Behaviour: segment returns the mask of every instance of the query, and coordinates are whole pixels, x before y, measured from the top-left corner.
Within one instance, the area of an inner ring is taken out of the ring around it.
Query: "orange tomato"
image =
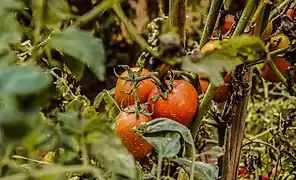
[[[235,22],[234,20],[234,16],[232,15],[227,15],[226,17],[225,15],[224,23],[221,29],[221,34],[223,35],[227,33],[230,29],[234,23]]]
[[[156,118],[168,118],[176,121],[184,125],[188,126],[192,121],[197,111],[199,105],[198,94],[194,87],[188,82],[184,80],[174,80],[173,85],[173,90],[168,94],[168,98],[165,100],[161,97],[155,101],[150,100],[159,94],[157,87],[153,89],[147,101],[151,104],[150,108],[154,107],[154,112],[153,117]]]
[[[296,15],[296,11],[293,9],[291,8],[287,10],[286,15],[292,19],[295,19]]]
[[[280,80],[277,76],[267,64],[265,64],[260,66],[259,67],[259,71],[262,78],[269,82],[280,82]],[[289,62],[288,62],[283,58],[274,58],[273,61],[279,70],[284,76],[286,75],[285,71],[291,66]]]
[[[124,145],[128,150],[135,158],[135,159],[139,159],[144,157],[152,151],[152,146],[145,140],[137,134],[135,133],[133,129],[134,127],[138,128],[142,122],[148,122],[152,120],[152,118],[148,116],[141,114],[140,115],[138,119],[136,118],[135,114],[131,113],[124,112],[122,111],[117,118],[115,125],[115,134],[118,135],[121,139]],[[130,106],[128,107],[130,108],[134,108],[134,105]]]
[[[271,20],[267,25],[265,29],[261,35],[261,39],[264,40],[268,39],[271,35],[273,30],[273,23]]]
[[[215,96],[213,99],[215,102],[220,103],[225,102],[227,100],[228,96],[231,91],[231,83],[230,85],[231,79],[231,73],[227,73],[224,77],[224,84],[217,88]],[[203,74],[199,75],[199,80],[201,88],[204,93],[207,91],[209,84],[209,80],[207,76]]]
[[[123,106],[124,107],[128,106],[129,105],[133,105],[134,103],[134,98],[133,94],[128,95],[130,94],[124,93],[131,91],[132,87],[132,83],[128,81],[121,79],[118,78],[115,89],[115,99],[118,104]],[[156,87],[152,79],[147,79],[140,82],[138,87],[137,88],[137,94],[141,103],[142,103],[146,102],[149,95],[151,91],[154,87]],[[149,71],[148,70],[143,68],[141,74],[141,76],[149,73]],[[126,71],[119,76],[123,77],[127,77],[128,76],[128,72]],[[132,70],[133,71],[137,71],[141,68],[137,67],[133,67]]]

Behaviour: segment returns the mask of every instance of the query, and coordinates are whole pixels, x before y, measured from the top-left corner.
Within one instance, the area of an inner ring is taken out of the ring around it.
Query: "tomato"
[[[141,124],[143,121],[143,123],[151,121],[152,119],[151,117],[140,114],[139,118],[137,119],[135,114],[133,113],[129,113],[121,111],[116,120],[115,127],[115,134],[119,136],[121,139],[124,145],[128,150],[131,154],[132,153],[136,160],[144,157],[152,151],[152,146],[145,140],[137,134],[135,133],[133,129],[134,127],[138,128]],[[133,105],[128,107],[131,108],[129,109],[134,108],[134,105]]]
[[[220,41],[218,40],[213,40],[215,41],[210,41],[205,44],[201,49],[200,51],[203,55],[204,54],[208,52],[213,51],[217,49],[221,48]]]
[[[296,15],[296,11],[295,10],[290,8],[290,9],[287,10],[286,15],[292,19],[295,19]]]
[[[220,103],[225,102],[227,100],[228,96],[231,91],[231,73],[227,73],[224,77],[224,84],[217,88],[215,96],[213,99],[215,102]],[[201,88],[204,93],[207,91],[209,84],[209,80],[207,76],[203,74],[200,74],[199,76],[199,80]]]
[[[261,35],[261,39],[264,40],[268,39],[271,35],[273,30],[273,23],[271,20],[267,25],[265,29]]]
[[[277,76],[267,64],[262,64],[264,65],[260,66],[259,67],[260,74],[262,78],[269,82],[280,82],[280,80]],[[286,75],[285,71],[291,66],[289,62],[288,62],[283,58],[274,58],[273,61],[279,70],[284,76]]]
[[[239,176],[246,176],[248,173],[247,169],[244,167],[240,167],[239,170]]]
[[[188,82],[184,80],[174,80],[173,85],[173,90],[168,94],[168,98],[165,100],[161,97],[155,101],[150,100],[159,94],[157,87],[153,89],[147,101],[151,104],[150,109],[153,107],[154,108],[154,112],[153,117],[156,118],[168,118],[176,121],[184,125],[188,126],[192,121],[197,111],[199,105],[198,94],[194,87]]]
[[[225,16],[224,19],[223,26],[222,24],[221,31],[221,35],[223,35],[227,33],[235,22],[234,20],[234,16],[230,14],[229,14]],[[217,18],[216,24],[215,26],[217,27],[221,16],[220,13]],[[217,34],[217,30],[214,30],[212,34],[212,36],[216,36]]]
[[[262,174],[261,176],[261,180],[269,180],[269,178],[267,174]]]
[[[221,34],[223,35],[227,33],[230,29],[234,23],[235,22],[234,20],[234,16],[232,15],[226,15],[224,21],[224,23],[221,29]]]
[[[118,78],[115,89],[115,99],[118,104],[123,106],[124,107],[128,106],[129,105],[133,105],[134,103],[134,97],[131,93],[130,95],[124,92],[128,92],[130,91],[132,87],[132,83],[125,80],[121,79]],[[149,95],[151,91],[155,86],[154,81],[153,83],[152,79],[147,79],[140,82],[138,87],[137,88],[137,92],[140,102],[141,103],[142,103],[146,102]],[[143,68],[141,74],[141,76],[149,73],[149,71],[148,70]],[[128,72],[126,71],[119,76],[123,77],[127,77],[128,76]],[[133,71],[137,71],[141,68],[137,67],[133,67],[132,70]]]
[[[287,36],[283,34],[280,34],[272,38],[271,39],[270,41],[271,45],[271,51],[273,51],[277,49],[280,49],[288,47],[290,43],[290,40],[288,36],[287,38]]]

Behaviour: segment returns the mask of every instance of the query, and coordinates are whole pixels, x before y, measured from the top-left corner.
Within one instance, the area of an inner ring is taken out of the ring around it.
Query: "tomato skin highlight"
[[[118,78],[115,89],[115,97],[114,97],[119,106],[127,107],[128,105],[132,105],[135,103],[134,101],[134,97],[132,94],[128,95],[128,94],[124,92],[128,92],[131,90],[132,86],[132,82],[129,82],[125,80],[121,79]],[[152,79],[146,79],[142,81],[141,81],[139,86],[137,88],[137,93],[141,104],[146,102],[151,91],[155,86],[154,81],[153,83]],[[143,68],[140,76],[150,73],[148,70]],[[128,72],[126,71],[119,76],[123,77],[127,77],[128,76]],[[137,71],[141,68],[137,67],[133,67],[132,70],[133,71]]]
[[[134,132],[133,129],[134,127],[138,128],[143,122],[145,123],[151,121],[152,119],[151,117],[140,114],[139,118],[137,119],[134,113],[130,113],[124,112],[122,110],[117,118],[115,126],[115,134],[119,136],[121,139],[124,145],[128,150],[134,157],[136,159],[140,159],[144,157],[152,151],[152,146],[145,140]],[[129,106],[129,108],[134,108],[134,106]]]
[[[154,118],[168,118],[178,122],[186,126],[190,125],[197,111],[199,105],[198,94],[194,87],[188,82],[184,80],[174,80],[173,85],[173,90],[168,94],[168,98],[165,100],[161,97],[155,101],[153,101],[150,99],[159,94],[159,93],[157,88],[154,88],[151,93],[148,99],[148,101],[150,105],[150,109],[154,109],[153,119]]]
[[[213,99],[215,102],[220,103],[225,102],[227,100],[228,96],[231,91],[231,73],[227,73],[224,77],[224,84],[217,88],[216,93]],[[201,90],[204,92],[202,93],[206,93],[207,90],[209,85],[208,78],[206,75],[202,74],[200,74],[199,77],[199,81],[201,88]]]
[[[260,69],[259,71],[262,78],[267,81],[273,83],[280,82],[280,80],[277,76],[267,64],[264,64]],[[274,58],[273,61],[279,70],[284,76],[286,75],[285,71],[291,66],[289,62],[288,62],[283,58]]]

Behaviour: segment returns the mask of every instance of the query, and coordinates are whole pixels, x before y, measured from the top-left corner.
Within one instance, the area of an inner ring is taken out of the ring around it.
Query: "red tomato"
[[[259,65],[260,70],[260,74],[262,78],[269,82],[280,82],[280,80],[277,76],[268,65],[264,64],[260,66]],[[275,64],[278,68],[280,72],[284,75],[286,75],[285,71],[291,66],[289,62],[288,62],[283,58],[275,58],[273,60]]]
[[[240,167],[239,170],[239,176],[244,176],[248,174],[248,172],[246,168],[244,167]]]
[[[134,103],[134,97],[131,93],[130,95],[124,92],[128,92],[130,91],[132,87],[132,83],[125,80],[119,79],[118,79],[116,84],[115,93],[115,99],[118,104],[123,106],[124,107],[128,106],[129,105],[133,105]],[[140,82],[138,87],[137,88],[137,92],[140,102],[141,103],[145,103],[151,91],[155,86],[154,81],[153,83],[152,79],[147,79]],[[143,68],[141,74],[142,75],[148,74],[149,72],[148,70]],[[126,77],[128,76],[128,72],[126,71],[121,74],[121,77]],[[132,71],[138,71],[139,69],[139,67],[134,67],[133,66]]]
[[[221,29],[221,34],[223,35],[227,33],[230,29],[234,23],[234,16],[232,15],[228,15],[226,16],[225,17],[225,21]]]
[[[225,102],[227,100],[228,96],[231,91],[231,73],[227,73],[224,77],[224,84],[219,87],[216,91],[215,97],[213,99],[215,102],[220,103]],[[209,85],[209,81],[208,77],[202,74],[198,76],[200,80],[199,80],[201,88],[204,93],[206,93],[207,90]]]
[[[152,118],[148,116],[141,114],[140,115],[138,119],[136,118],[135,114],[131,113],[127,113],[122,111],[117,118],[115,126],[115,134],[119,136],[121,139],[123,143],[130,153],[132,153],[136,160],[144,157],[152,151],[152,146],[145,140],[134,132],[133,129],[134,127],[138,128],[142,122],[148,122],[152,120]],[[129,109],[134,108],[134,104],[133,106],[129,106]]]
[[[262,180],[269,180],[269,178],[267,174],[262,174],[261,179]]]
[[[288,9],[286,13],[286,15],[292,19],[295,19],[296,15],[296,11],[293,9]]]
[[[229,14],[225,16],[224,19],[224,23],[222,27],[221,28],[221,34],[223,35],[227,33],[230,29],[234,23],[235,22],[234,20],[234,16],[230,14]],[[216,25],[215,25],[217,28],[218,24],[218,23],[220,19],[221,15],[219,14],[217,18]],[[215,29],[212,34],[212,36],[216,36],[217,34],[217,30]]]
[[[195,115],[199,105],[198,94],[194,87],[188,82],[184,80],[174,80],[173,85],[173,90],[168,94],[168,98],[165,100],[160,97],[158,100],[154,101],[150,100],[155,96],[157,96],[159,93],[157,88],[154,88],[151,93],[148,99],[150,106],[154,108],[154,112],[153,117],[156,118],[168,118],[176,121],[184,125],[188,126],[192,121]]]

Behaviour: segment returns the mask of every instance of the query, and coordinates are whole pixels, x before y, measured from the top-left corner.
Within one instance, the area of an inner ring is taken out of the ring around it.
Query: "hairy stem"
[[[203,118],[207,113],[210,107],[211,101],[214,97],[217,89],[219,87],[212,85],[214,84],[210,84],[206,93],[199,108],[198,112],[198,116],[195,118],[191,127],[191,131],[194,139],[195,140],[200,126]]]
[[[171,0],[171,4],[172,6],[170,8],[171,25],[178,28],[178,32],[180,36],[181,42],[184,47],[186,38],[185,30],[186,14],[187,0]]]
[[[223,3],[223,0],[213,0],[211,4],[211,5],[207,18],[206,22],[202,35],[200,43],[200,47],[207,43],[210,38],[215,26],[216,21],[221,7]]]
[[[241,35],[244,31],[244,30],[248,24],[251,18],[252,13],[253,13],[255,8],[257,4],[257,0],[248,0],[245,8],[241,16],[237,26],[234,32],[233,36],[237,36]]]

